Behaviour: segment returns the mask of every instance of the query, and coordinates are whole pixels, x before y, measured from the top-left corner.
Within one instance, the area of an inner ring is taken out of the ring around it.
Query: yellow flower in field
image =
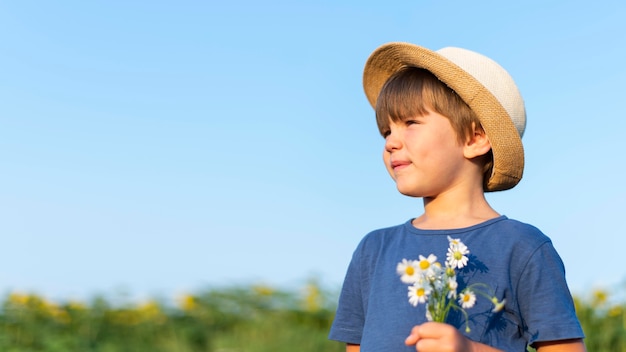
[[[162,323],[166,321],[165,315],[162,311],[159,303],[153,300],[151,300],[142,304],[137,307],[136,311],[141,321],[153,321],[158,323]]]
[[[69,323],[70,317],[67,311],[55,303],[40,297],[34,294],[24,294],[13,292],[8,295],[7,303],[14,308],[32,311],[43,316],[47,316],[61,323]]]
[[[596,308],[603,305],[607,302],[608,298],[608,294],[606,291],[598,289],[593,292],[593,296],[592,305],[595,309]]]
[[[197,302],[195,297],[191,295],[187,294],[185,294],[178,300],[179,302],[179,307],[184,311],[188,312],[193,311],[196,307],[197,309]]]
[[[29,296],[27,295],[14,292],[11,292],[8,298],[8,302],[11,304],[20,306],[24,306],[28,304],[29,300]]]
[[[621,316],[624,312],[621,306],[612,306],[607,313],[608,316],[610,317],[614,317]]]
[[[136,311],[130,309],[124,308],[125,309],[110,310],[110,318],[113,323],[118,325],[129,326],[138,324],[140,319]]]
[[[304,306],[305,310],[313,312],[319,310],[321,306],[322,294],[320,288],[315,284],[309,283],[305,288]]]
[[[263,285],[256,285],[252,287],[252,288],[255,293],[261,296],[270,296],[274,294],[274,290],[271,287]]]
[[[67,306],[68,309],[76,311],[84,311],[87,309],[86,307],[83,303],[76,301],[70,301]]]
[[[47,303],[47,312],[52,318],[58,322],[66,324],[70,322],[71,318],[67,311],[63,309],[57,305],[52,303]]]
[[[151,300],[147,302],[140,305],[137,309],[140,313],[141,315],[145,317],[150,318],[157,316],[162,313],[159,304],[155,301]]]

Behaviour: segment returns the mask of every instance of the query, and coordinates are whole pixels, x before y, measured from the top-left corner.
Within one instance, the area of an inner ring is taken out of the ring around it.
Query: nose
[[[399,139],[395,134],[390,132],[386,137],[385,140],[385,151],[390,153],[393,151],[401,148],[401,143]]]

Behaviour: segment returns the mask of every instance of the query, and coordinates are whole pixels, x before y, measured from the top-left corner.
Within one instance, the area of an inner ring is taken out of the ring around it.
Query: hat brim
[[[498,191],[512,188],[521,180],[524,167],[524,152],[520,135],[508,112],[493,94],[479,81],[469,73],[447,58],[437,52],[409,43],[388,43],[378,48],[371,54],[366,63],[363,76],[363,86],[368,100],[374,109],[380,92],[387,79],[403,67],[411,66],[425,69],[431,72],[440,80],[456,92],[475,113],[479,119],[490,141],[493,155],[493,166],[492,173],[484,187],[484,191]]]

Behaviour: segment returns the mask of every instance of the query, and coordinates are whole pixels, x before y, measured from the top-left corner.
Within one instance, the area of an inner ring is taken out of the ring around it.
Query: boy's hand
[[[417,351],[422,352],[479,352],[481,351],[490,352],[501,351],[489,346],[472,341],[461,334],[457,329],[450,325],[441,323],[429,322],[414,327],[405,341],[406,345],[415,345]]]
[[[471,342],[460,333],[457,329],[450,325],[441,323],[432,322],[428,322],[414,327],[405,341],[405,345],[415,345],[417,351],[422,352],[462,352],[471,351]]]

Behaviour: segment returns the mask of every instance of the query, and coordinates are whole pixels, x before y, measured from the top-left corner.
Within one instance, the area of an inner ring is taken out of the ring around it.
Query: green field
[[[312,281],[300,289],[293,291],[280,290],[263,286],[213,288],[202,292],[177,297],[174,303],[155,300],[115,305],[105,297],[97,297],[87,302],[52,302],[39,295],[15,292],[5,295],[0,314],[0,352],[61,351],[121,352],[126,351],[224,352],[345,351],[343,344],[327,340],[327,335],[334,313],[336,294],[328,291]],[[586,343],[588,351],[626,352],[626,303],[615,302],[607,291],[596,291],[588,297],[576,297],[577,311],[587,336]]]

